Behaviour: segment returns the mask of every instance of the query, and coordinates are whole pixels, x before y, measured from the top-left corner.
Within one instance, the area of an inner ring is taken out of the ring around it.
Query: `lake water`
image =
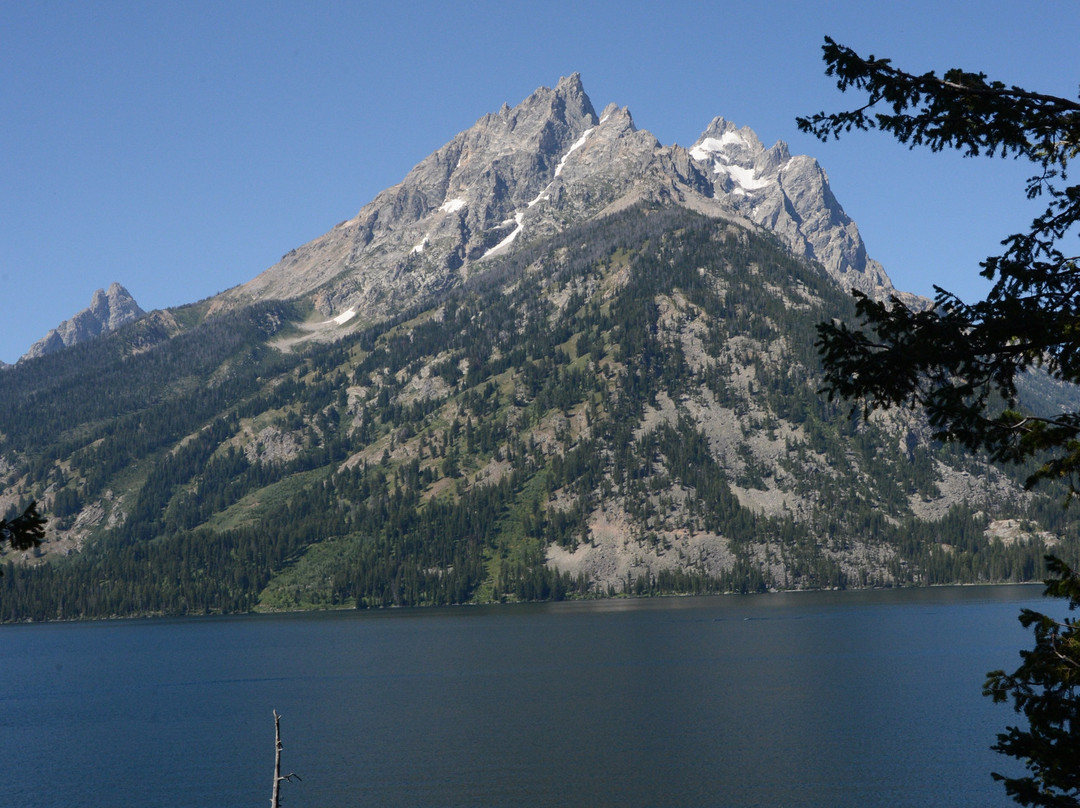
[[[304,778],[281,787],[286,808],[357,806],[903,806],[1011,806],[990,770],[1018,771],[1015,764],[987,749],[1015,713],[980,695],[987,670],[1015,667],[1032,638],[1015,620],[1022,605],[1053,610],[1038,587],[983,587],[570,603],[451,609],[3,626],[0,630],[0,805],[33,808],[85,806],[267,806],[273,775],[273,709],[282,714],[283,768]]]

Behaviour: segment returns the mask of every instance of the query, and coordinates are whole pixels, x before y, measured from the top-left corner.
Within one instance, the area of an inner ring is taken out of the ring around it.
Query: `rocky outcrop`
[[[145,313],[126,289],[118,283],[112,283],[107,290],[98,289],[93,295],[90,306],[59,325],[30,347],[23,359],[38,357],[102,335],[142,317]]]
[[[554,89],[541,88],[516,107],[489,114],[417,165],[401,183],[380,193],[352,219],[341,224],[322,237],[284,256],[282,261],[248,283],[224,293],[222,304],[270,298],[291,298],[313,293],[317,308],[329,317],[354,309],[360,322],[386,310],[387,303],[407,304],[421,296],[456,283],[468,274],[468,266],[488,255],[509,249],[521,232],[525,213],[541,199],[564,168],[563,157],[572,152],[585,131],[598,124],[595,113],[577,75],[561,80]]]

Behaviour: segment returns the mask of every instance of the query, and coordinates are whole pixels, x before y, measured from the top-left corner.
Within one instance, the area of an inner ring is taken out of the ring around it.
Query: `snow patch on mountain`
[[[561,157],[554,171],[554,177],[550,183],[527,204],[526,208],[532,208],[541,201],[550,200],[550,191],[555,182],[555,178],[559,178],[569,158],[573,153],[584,145],[596,127],[588,127]],[[493,247],[484,253],[481,259],[497,255],[504,251],[512,244],[523,229],[524,212],[516,211],[512,220],[506,220],[503,224],[515,223],[515,228],[512,232]]]
[[[594,130],[594,128],[587,128],[579,139],[572,144],[569,149],[562,157],[557,165],[554,173],[555,177],[560,177],[567,160],[572,153],[579,148],[584,145],[589,136]]]
[[[749,169],[736,165],[725,165],[718,162],[714,167],[714,174],[725,174],[733,179],[738,186],[736,192],[743,192],[757,190],[767,187],[774,182],[774,178],[757,178],[753,169]]]
[[[343,325],[356,316],[356,311],[351,308],[346,311],[334,318],[332,321],[338,325]]]
[[[497,244],[485,253],[482,258],[496,255],[506,250],[514,241],[523,229],[524,212],[515,212],[513,219],[507,220],[502,224],[508,225],[512,223],[515,225],[514,230]]]
[[[740,145],[745,147],[749,145],[745,138],[736,131],[727,131],[720,138],[708,137],[702,138],[690,151],[691,156],[700,161],[705,161],[711,156],[724,154],[728,145]]]
[[[826,173],[813,158],[803,155],[792,157],[786,144],[780,141],[767,150],[752,129],[739,128],[719,116],[713,120],[700,138],[687,152],[692,159],[709,167],[714,181],[714,193],[727,199],[737,212],[778,236],[795,253],[820,263],[830,277],[846,289],[855,288],[881,299],[897,293],[881,265],[869,258],[857,227],[832,194]]]

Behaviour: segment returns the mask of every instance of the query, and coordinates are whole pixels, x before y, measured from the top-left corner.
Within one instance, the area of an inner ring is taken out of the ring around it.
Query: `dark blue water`
[[[9,626],[0,629],[0,806],[266,806],[272,793],[273,709],[283,714],[284,766],[304,779],[282,786],[287,808],[365,806],[1010,806],[989,771],[1017,769],[987,749],[1014,714],[980,695],[987,670],[1017,667],[1019,651],[1032,641],[1015,620],[1021,606],[1051,607],[1032,586],[874,592],[842,592],[383,612]]]

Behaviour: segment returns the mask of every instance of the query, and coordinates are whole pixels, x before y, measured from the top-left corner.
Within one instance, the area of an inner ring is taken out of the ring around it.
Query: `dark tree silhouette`
[[[1080,149],[1080,103],[987,80],[985,74],[952,69],[939,78],[932,71],[918,76],[895,69],[887,59],[865,58],[827,38],[823,51],[828,75],[836,75],[839,89],[865,93],[866,103],[854,110],[797,119],[800,128],[825,140],[855,129],[881,129],[913,148],[956,149],[968,156],[1010,156],[1032,161],[1038,172],[1027,181],[1027,196],[1048,198],[1047,207],[1026,232],[1004,238],[1005,253],[982,262],[982,274],[995,282],[985,300],[969,304],[937,286],[934,308],[918,312],[895,299],[884,303],[855,292],[864,329],[828,322],[819,327],[819,346],[826,368],[826,393],[862,402],[865,411],[896,406],[923,407],[942,439],[958,441],[970,450],[986,449],[995,460],[1016,462],[1034,457],[1046,458],[1028,484],[1047,477],[1072,480],[1080,469],[1080,410],[1048,415],[1022,411],[1015,382],[1035,366],[1056,380],[1080,383],[1080,268],[1077,257],[1060,246],[1080,221],[1080,185],[1065,185],[1067,165]]]
[[[1032,161],[1038,170],[1027,183],[1028,197],[1046,196],[1048,205],[1027,231],[1004,238],[1005,253],[982,262],[982,274],[995,282],[985,300],[970,305],[937,286],[934,308],[915,311],[895,298],[885,303],[855,292],[862,328],[840,323],[820,324],[818,345],[826,372],[825,393],[862,403],[864,416],[874,409],[901,406],[924,409],[941,439],[957,441],[971,451],[986,450],[996,461],[1040,460],[1041,466],[1027,479],[1028,487],[1048,478],[1065,478],[1072,494],[1080,493],[1080,410],[1048,414],[1023,410],[1016,381],[1035,367],[1066,385],[1080,382],[1080,257],[1060,245],[1080,224],[1080,186],[1066,184],[1068,163],[1080,153],[1080,104],[1072,100],[1031,92],[958,69],[918,75],[895,69],[887,59],[866,58],[828,38],[823,48],[827,74],[836,77],[839,90],[864,93],[866,102],[853,110],[798,119],[800,128],[825,140],[853,130],[881,129],[912,148],[957,149],[969,156],[1011,156]],[[1009,702],[1029,720],[1027,728],[1009,726],[992,749],[1025,762],[1029,774],[1021,778],[993,774],[1020,805],[1080,807],[1080,625],[1073,619],[1058,621],[1040,612],[1024,609],[1019,621],[1035,632],[1035,648],[1021,652],[1022,665],[1010,675],[1000,670],[989,673],[983,692],[998,702]],[[1065,598],[1071,610],[1080,605],[1080,579],[1062,560],[1049,556],[1046,595]]]
[[[989,673],[983,692],[997,702],[1012,702],[1015,711],[1028,719],[1028,728],[1012,726],[998,736],[998,742],[992,748],[997,752],[1023,760],[1030,774],[1022,777],[1008,777],[994,772],[993,777],[1003,782],[1009,795],[1023,805],[1056,807],[1080,805],[1080,649],[1080,624],[1075,617],[1059,621],[1033,610],[1024,609],[1019,621],[1035,633],[1035,648],[1021,652],[1022,664],[1011,675],[999,670]],[[1047,563],[1053,576],[1047,583],[1046,595],[1065,598],[1071,611],[1080,607],[1080,577],[1059,560],[1050,558]]]
[[[47,521],[39,512],[36,501],[31,501],[22,514],[12,518],[0,520],[0,544],[7,542],[15,551],[25,551],[39,546],[43,540],[44,532],[44,527]]]

